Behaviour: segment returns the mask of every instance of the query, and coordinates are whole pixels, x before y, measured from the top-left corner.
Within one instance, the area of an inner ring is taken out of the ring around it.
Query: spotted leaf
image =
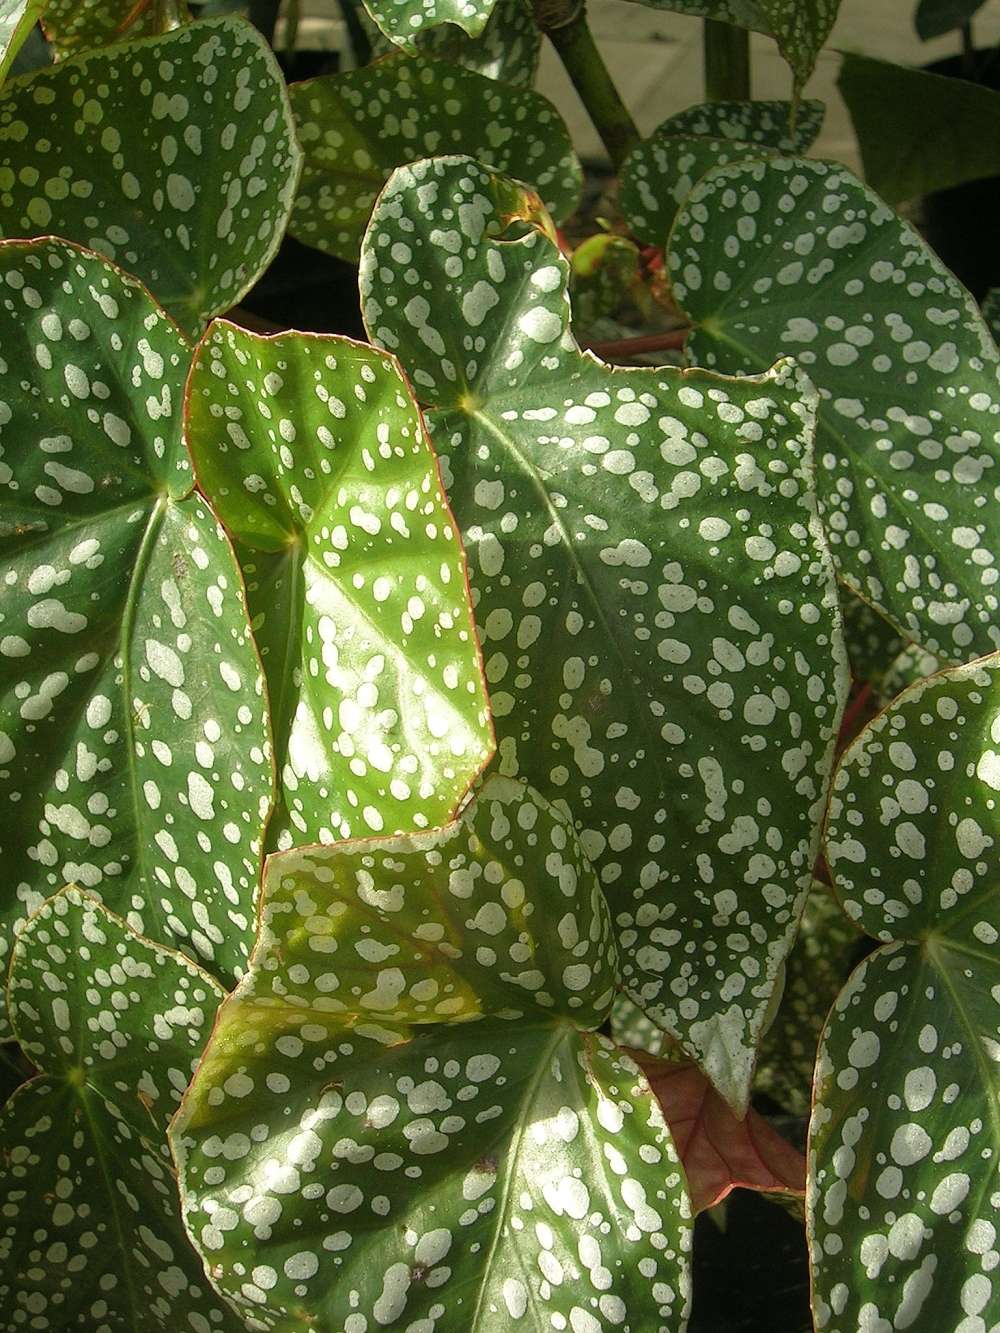
[[[268,680],[282,797],[269,830],[269,841],[278,846],[425,827],[447,821],[492,752],[492,736],[462,552],[419,413],[394,358],[344,338],[293,333],[267,339],[216,321],[197,350],[188,389],[187,433],[201,485],[232,535],[247,584],[250,609]]]
[[[192,1073],[223,994],[215,980],[188,960],[141,937],[89,896],[70,887],[49,900],[32,919],[15,947],[9,986],[11,1013],[18,1036],[42,1072],[16,1091],[0,1115],[0,1303],[7,1328],[112,1330],[116,1333],[234,1333],[245,1326],[215,1297],[184,1231],[166,1137],[166,1126]]]
[[[474,1333],[524,1326],[677,1330],[686,1314],[690,1213],[673,1147],[657,1105],[635,1064],[594,1031],[608,1014],[617,978],[616,951],[600,887],[566,817],[521,783],[494,776],[459,823],[431,833],[286,852],[269,860],[262,931],[250,973],[227,1004],[171,1133],[180,1170],[187,1225],[223,1291],[262,1328],[285,1328],[294,1315],[352,1333],[375,1325]]]
[[[238,567],[213,514],[196,494],[179,424],[189,350],[177,330],[140,285],[97,256],[56,240],[0,244],[0,338],[7,367],[0,418],[0,560],[5,588],[0,636],[0,798],[8,812],[0,836],[4,868],[0,945],[3,953],[28,912],[68,881],[94,890],[138,931],[197,956],[222,980],[234,979],[250,951],[263,822],[270,802],[272,778],[262,676],[251,638]]]
[[[764,33],[772,37],[793,73],[796,89],[801,88],[812,74],[817,58],[831,31],[840,7],[840,0],[640,0],[650,7],[689,14],[729,23]]]
[[[478,37],[485,29],[499,0],[363,0],[366,10],[379,29],[396,45],[410,52],[416,51],[416,39],[426,31],[445,23],[456,26],[471,37]]]
[[[713,168],[743,157],[758,157],[769,152],[804,153],[817,137],[825,111],[822,102],[802,102],[792,123],[792,103],[776,101],[714,102],[694,107],[671,117],[628,155],[621,170],[620,205],[631,230],[642,242],[663,246],[677,210],[701,176]]]
[[[974,301],[906,223],[844,169],[820,162],[773,159],[720,168],[698,183],[678,217],[667,248],[675,295],[696,324],[688,351],[693,362],[740,374],[763,368],[778,354],[794,355],[821,392],[816,455],[820,509],[841,578],[905,633],[950,662],[989,651],[1000,643],[998,547],[998,352]]]
[[[812,1083],[820,1035],[827,1016],[850,970],[859,942],[858,928],[847,919],[828,886],[817,880],[808,898],[794,947],[785,962],[784,984],[780,1003],[761,1045],[754,1086],[797,1117],[809,1115]]]
[[[398,171],[380,200],[361,260],[365,316],[373,339],[399,353],[423,404],[467,547],[503,771],[524,776],[552,800],[566,800],[611,901],[629,993],[683,1040],[738,1109],[745,1100],[760,1023],[808,881],[844,681],[834,591],[807,484],[812,393],[788,363],[757,379],[731,380],[703,371],[613,370],[578,349],[568,332],[567,263],[539,227],[522,227],[519,240],[494,239],[508,218],[530,215],[532,201],[521,188],[466,160],[444,159]],[[762,764],[774,778],[766,795],[758,787]],[[423,281],[413,288],[402,279],[411,264]],[[401,239],[411,259],[396,257]]]
[[[660,1105],[683,1165],[692,1206],[696,1213],[717,1205],[736,1188],[802,1196],[805,1191],[805,1163],[801,1154],[769,1125],[765,1118],[752,1109],[739,1119],[696,1066],[641,1056],[637,1059]]]
[[[76,57],[16,81],[0,93],[0,235],[19,237],[57,234],[94,249],[140,277],[174,318],[188,331],[199,332],[208,318],[231,307],[252,287],[276,251],[292,204],[301,160],[281,73],[263,39],[242,19],[205,20],[172,33]]]
[[[45,8],[45,0],[0,0],[0,83],[5,79],[16,56]]]
[[[38,7],[43,13],[43,29],[57,59],[128,40],[161,34],[169,31],[188,19],[189,15],[184,0],[100,0],[41,0]]]
[[[530,0],[496,0],[490,16],[478,37],[470,37],[453,23],[421,29],[412,43],[419,53],[438,58],[508,84],[531,88],[536,76],[541,44],[541,32],[535,20]],[[394,44],[372,25],[375,36],[373,46],[376,55],[383,55],[393,50]]]
[[[827,854],[836,889],[849,916],[885,945],[865,960],[841,994],[823,1035],[811,1132],[810,1232],[818,1328],[831,1332],[925,1328],[960,1333],[993,1326],[999,1306],[996,1290],[1000,1071],[1000,882],[997,856],[1000,794],[1000,654],[922,680],[903,694],[864,731],[847,753],[837,776],[827,832]]]
[[[533,184],[558,222],[574,211],[581,190],[581,170],[562,119],[547,100],[530,90],[512,88],[442,61],[398,54],[360,70],[292,85],[291,98],[306,162],[290,225],[297,239],[354,262],[374,203],[394,167],[443,152],[463,152]]]

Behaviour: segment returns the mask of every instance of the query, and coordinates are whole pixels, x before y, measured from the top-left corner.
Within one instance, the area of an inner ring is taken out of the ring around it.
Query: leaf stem
[[[682,349],[691,330],[690,326],[683,327],[658,334],[639,336],[625,339],[586,343],[586,349],[603,359],[612,359],[618,357],[631,357],[661,351]]]
[[[705,94],[707,101],[750,100],[750,53],[749,34],[747,30],[723,21],[705,19],[703,30]]]
[[[535,21],[552,43],[605,147],[616,171],[641,137],[633,119],[626,107],[595,43],[586,18],[585,5],[581,0],[534,0]]]

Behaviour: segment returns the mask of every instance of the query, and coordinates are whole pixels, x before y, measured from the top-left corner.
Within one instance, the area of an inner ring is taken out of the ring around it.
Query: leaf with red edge
[[[637,1060],[659,1102],[686,1173],[693,1210],[697,1213],[719,1204],[735,1187],[805,1196],[805,1160],[802,1154],[782,1137],[752,1108],[741,1121],[696,1065],[689,1063],[669,1063],[632,1051],[633,1058]]]

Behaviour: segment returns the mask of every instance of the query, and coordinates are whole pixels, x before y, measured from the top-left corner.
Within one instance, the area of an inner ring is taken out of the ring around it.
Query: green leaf
[[[56,234],[94,249],[138,276],[186,331],[199,334],[208,318],[229,308],[248,292],[276,252],[294,197],[301,158],[280,71],[263,39],[241,18],[202,21],[170,34],[80,56],[13,81],[0,95],[0,234],[14,237]]]
[[[355,262],[372,206],[394,167],[443,153],[466,153],[530,183],[559,222],[576,209],[583,178],[564,123],[549,101],[529,90],[511,88],[442,61],[398,54],[360,70],[292,85],[291,97],[306,163],[290,226],[297,240]]]
[[[429,827],[449,819],[493,749],[481,663],[470,607],[464,557],[416,405],[394,358],[343,338],[293,333],[264,338],[216,321],[197,350],[187,393],[187,435],[201,485],[232,536],[247,584],[250,610],[268,681],[282,798],[267,834],[272,847]]]
[[[89,896],[71,887],[51,898],[32,919],[15,947],[9,987],[12,1020],[24,1047],[44,1072],[18,1089],[0,1115],[0,1304],[12,1329],[37,1327],[172,1333],[181,1329],[234,1333],[244,1325],[214,1297],[183,1229],[166,1138],[166,1126],[192,1073],[224,993],[209,975],[180,955],[145,940]]]
[[[412,44],[419,53],[441,59],[492,79],[516,86],[529,87],[534,83],[541,48],[541,33],[528,0],[496,0],[489,19],[478,37],[470,37],[452,23],[420,30]],[[375,28],[374,52],[377,57],[395,49],[396,45]]]
[[[396,45],[410,52],[415,52],[417,38],[425,31],[444,23],[457,26],[469,36],[475,38],[483,32],[499,0],[363,0],[366,9],[378,28]]]
[[[938,672],[946,665],[933,655],[928,653],[917,645],[909,644],[904,647],[892,661],[878,683],[878,695],[883,707],[889,703],[905,689],[914,683]]]
[[[1000,137],[991,131],[1000,119],[1000,92],[967,81],[857,55],[845,54],[837,85],[847,105],[862,156],[866,181],[879,195],[892,204],[971,181],[1000,174]]]
[[[512,1327],[530,1310],[530,1327],[681,1327],[687,1301],[690,1212],[677,1159],[656,1101],[634,1063],[594,1031],[608,1013],[616,982],[616,952],[600,887],[565,816],[520,783],[494,777],[459,823],[427,834],[290,851],[268,861],[263,928],[251,971],[226,1006],[171,1134],[180,1170],[186,1225],[224,1292],[269,1328],[313,1321],[334,1329],[438,1327],[480,1333]]]
[[[41,0],[37,7],[43,13],[43,28],[58,60],[87,51],[133,39],[158,35],[170,31],[190,17],[184,0]]]
[[[659,246],[664,245],[677,210],[706,171],[744,157],[759,157],[769,152],[804,153],[818,135],[825,109],[820,101],[803,102],[791,127],[792,103],[776,101],[707,103],[672,116],[629,154],[621,171],[620,202],[627,224],[640,241]]]
[[[884,675],[890,670],[893,663],[907,645],[907,641],[886,619],[858,597],[843,589],[842,606],[844,621],[844,634],[853,677],[859,681],[880,684]]]
[[[982,312],[985,319],[995,340],[1000,339],[1000,288],[992,288],[986,294],[982,303]]]
[[[46,7],[45,0],[0,0],[0,82],[4,81],[17,54]]]
[[[617,312],[640,282],[641,263],[639,249],[631,239],[612,233],[602,232],[589,237],[576,247],[571,258],[571,293],[574,329],[578,337],[581,330],[588,330],[598,322]]]
[[[974,301],[906,223],[847,171],[833,165],[802,160],[773,159],[723,167],[698,183],[678,217],[667,249],[675,296],[696,325],[687,350],[693,362],[737,374],[760,370],[780,354],[794,355],[821,392],[816,454],[820,508],[840,577],[906,635],[949,661],[966,658],[1000,645],[996,559],[1000,546],[996,517],[1000,452],[996,438],[998,353]]]
[[[755,380],[730,380],[702,371],[614,370],[578,350],[568,331],[567,263],[541,230],[530,227],[518,240],[494,239],[510,217],[530,217],[532,201],[522,188],[465,159],[443,159],[397,171],[377,207],[361,259],[364,312],[373,340],[398,352],[424,406],[466,545],[504,773],[523,775],[549,799],[567,803],[610,898],[629,993],[684,1042],[739,1111],[746,1097],[760,1021],[807,889],[844,682],[835,595],[808,488],[812,393],[788,363]],[[410,265],[424,280],[416,291],[403,280]],[[768,793],[758,790],[762,765],[770,775]]]
[[[817,880],[808,898],[795,943],[785,963],[784,990],[774,1018],[762,1042],[754,1085],[755,1091],[763,1092],[795,1116],[809,1115],[812,1081],[820,1036],[828,1014],[848,974],[859,940],[858,929],[848,920],[828,887]]]
[[[914,23],[918,36],[925,41],[944,35],[968,23],[983,5],[986,0],[918,0],[914,16]]]
[[[270,802],[272,778],[262,672],[252,643],[238,567],[211,511],[195,494],[179,419],[190,350],[142,286],[99,257],[57,240],[0,244],[0,335],[6,368],[0,422],[0,560],[5,588],[0,636],[0,799],[8,812],[0,837],[5,870],[0,955],[28,912],[68,881],[93,889],[135,929],[196,956],[227,982],[240,973],[252,938],[262,827]]]
[[[924,1328],[959,1333],[992,1325],[998,1307],[995,1290],[997,1156],[1000,1151],[1000,1026],[1000,880],[997,873],[998,797],[1000,790],[1000,654],[918,682],[872,723],[849,750],[835,782],[826,849],[837,892],[849,915],[886,946],[869,957],[843,990],[823,1037],[811,1134],[810,1227],[818,1328],[829,1330]]]
[[[730,23],[764,33],[772,37],[793,73],[796,90],[801,89],[813,72],[817,58],[831,31],[840,7],[840,0],[639,0],[649,7],[693,15]]]

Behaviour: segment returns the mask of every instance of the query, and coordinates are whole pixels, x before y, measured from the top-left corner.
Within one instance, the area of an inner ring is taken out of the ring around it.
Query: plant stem
[[[589,29],[584,5],[573,0],[535,0],[535,16],[539,27],[547,36],[558,54],[617,171],[628,153],[640,140],[640,134],[611,77]]]
[[[667,332],[624,339],[589,343],[585,348],[603,359],[622,357],[628,358],[647,353],[682,349],[691,330],[688,325]]]
[[[750,55],[749,34],[747,30],[725,22],[705,19],[703,37],[705,76],[705,95],[707,101],[750,100]]]

